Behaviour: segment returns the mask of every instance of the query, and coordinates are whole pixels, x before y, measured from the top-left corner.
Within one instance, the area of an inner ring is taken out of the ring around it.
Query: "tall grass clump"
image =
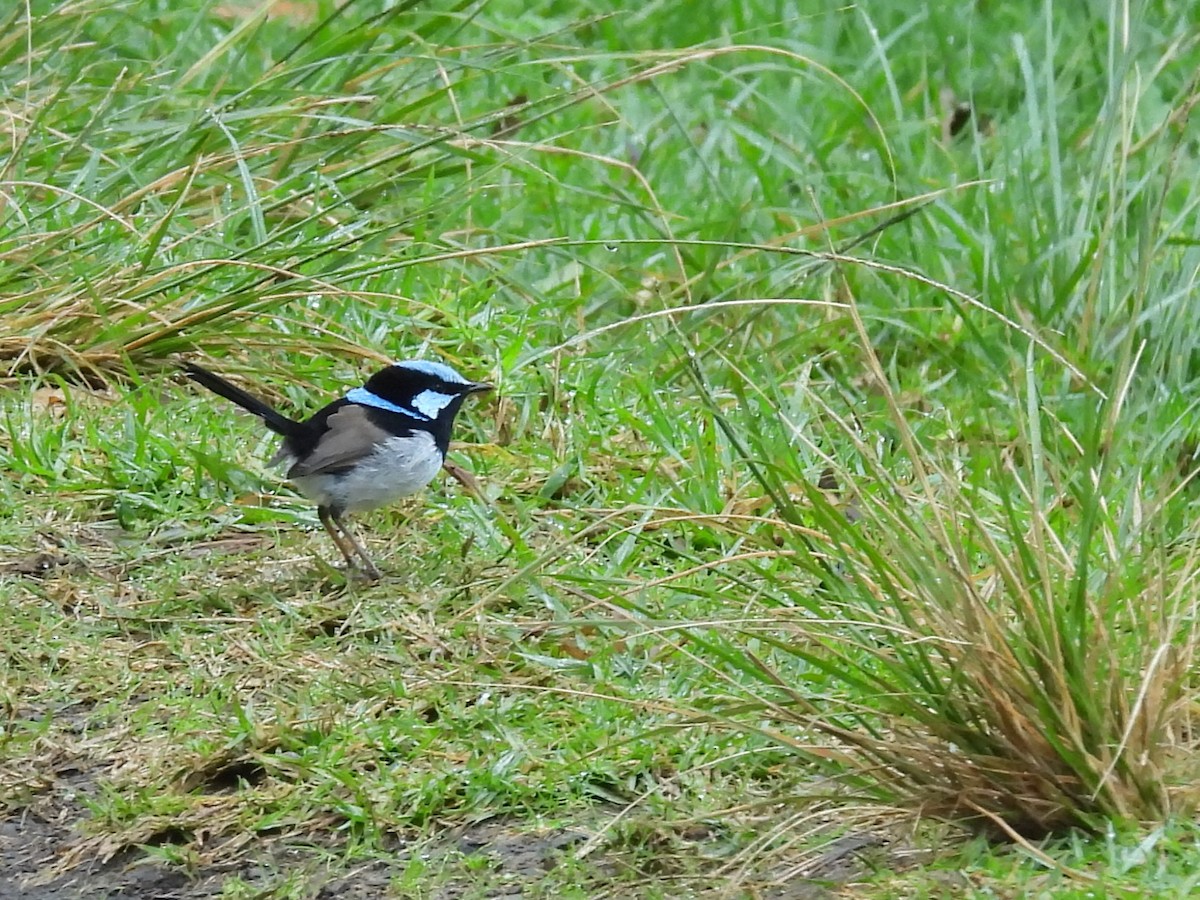
[[[266,4],[168,4],[151,10],[137,0],[12,5],[0,13],[0,77],[6,96],[0,176],[0,359],[4,373],[63,372],[89,381],[201,346],[212,352],[284,351],[310,356],[315,347],[353,355],[402,325],[420,340],[438,343],[446,328],[457,327],[460,348],[472,331],[453,299],[474,297],[487,278],[506,286],[505,265],[481,260],[496,241],[495,220],[485,213],[524,167],[522,148],[511,133],[537,119],[541,106],[568,108],[582,100],[577,85],[546,87],[544,77],[524,67],[537,51],[537,35],[516,36],[482,16],[485,2],[456,2],[427,13],[413,4],[294,4],[269,17]],[[503,153],[487,141],[508,134]]]
[[[1171,506],[1179,497],[1151,489],[1118,432],[1119,401],[1098,405],[1091,433],[1074,433],[1039,409],[1041,398],[1030,385],[1028,427],[1006,447],[945,449],[927,445],[897,418],[900,448],[888,462],[877,458],[848,421],[829,415],[857,445],[857,470],[829,469],[853,497],[850,518],[814,490],[809,498],[822,535],[805,564],[822,580],[802,586],[778,578],[771,590],[786,608],[746,635],[762,652],[729,655],[766,701],[757,712],[776,720],[780,738],[814,760],[830,759],[807,746],[830,742],[856,789],[932,816],[973,820],[991,833],[1040,837],[1073,826],[1099,830],[1108,822],[1158,821],[1193,810],[1198,795],[1194,727],[1197,593],[1200,557],[1194,541],[1178,542]],[[1104,458],[1125,454],[1119,465]]]
[[[1021,838],[1185,816],[1195,810],[1200,779],[1194,722],[1200,556],[1194,534],[1195,304],[1190,302],[1200,278],[1194,235],[1200,195],[1193,178],[1197,147],[1180,119],[1197,101],[1195,37],[1167,40],[1137,11],[1113,4],[1084,48],[1067,40],[1061,4],[1043,5],[1038,43],[1014,43],[1022,99],[990,133],[976,132],[966,174],[991,181],[989,189],[946,196],[911,228],[933,232],[950,222],[960,253],[914,245],[909,260],[867,252],[829,256],[832,268],[801,281],[808,294],[827,296],[824,328],[854,339],[804,361],[789,353],[803,338],[780,335],[753,319],[753,334],[720,343],[681,322],[674,337],[685,375],[723,447],[712,451],[739,486],[728,493],[760,496],[761,529],[747,529],[732,512],[754,504],[726,502],[719,532],[739,535],[726,560],[739,575],[720,591],[737,610],[725,625],[679,624],[678,652],[718,661],[727,689],[698,699],[692,712],[702,720],[755,733],[844,785],[843,800],[868,798],[925,815],[970,822],[992,834]],[[883,296],[910,296],[914,284],[925,289],[921,308],[889,305]],[[678,447],[677,427],[651,423],[663,443]],[[678,591],[718,591],[681,578]],[[777,352],[746,354],[755,343]]]

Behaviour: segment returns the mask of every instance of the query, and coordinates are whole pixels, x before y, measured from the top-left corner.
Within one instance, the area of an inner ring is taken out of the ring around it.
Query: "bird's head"
[[[494,386],[486,382],[474,382],[467,379],[450,366],[440,362],[427,360],[407,360],[395,363],[373,374],[363,387],[354,389],[347,394],[347,399],[360,404],[403,414],[413,419],[415,427],[424,427],[432,433],[444,450],[449,441],[450,427],[463,402],[469,395],[491,390]]]

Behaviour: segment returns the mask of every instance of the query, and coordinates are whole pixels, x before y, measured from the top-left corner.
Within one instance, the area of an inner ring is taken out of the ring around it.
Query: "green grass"
[[[854,882],[862,896],[1188,896],[1194,877],[1195,534],[1197,209],[1197,41],[1186,2],[861,4],[829,11],[756,0],[695,7],[663,0],[616,12],[610,4],[299,2],[253,16],[250,3],[47,0],[0,13],[0,82],[8,97],[0,162],[0,460],[1,640],[0,798],[8,816],[67,817],[60,868],[134,848],[233,897],[310,897],[320,880],[375,865],[394,896],[480,895],[517,884],[531,897],[736,895],[792,881]],[[362,530],[390,576],[372,587],[344,577],[310,507],[262,466],[272,446],[254,422],[174,374],[177,354],[198,355],[291,410],[310,412],[388,358],[435,355],[500,389],[461,416],[454,455],[483,485],[483,500],[442,479],[409,505],[363,517]],[[842,855],[837,840],[866,833],[891,843]],[[971,103],[971,123],[947,135],[953,103]],[[302,845],[302,865],[269,854]]]

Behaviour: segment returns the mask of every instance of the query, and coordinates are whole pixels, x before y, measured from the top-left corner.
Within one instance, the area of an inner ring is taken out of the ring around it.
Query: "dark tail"
[[[223,397],[262,419],[268,428],[275,432],[285,436],[294,434],[299,423],[284,416],[263,401],[251,395],[212,372],[192,363],[184,363],[181,368],[189,377],[213,392]]]

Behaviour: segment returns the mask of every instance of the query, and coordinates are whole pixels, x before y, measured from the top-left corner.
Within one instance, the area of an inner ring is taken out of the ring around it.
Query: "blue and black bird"
[[[377,508],[417,492],[430,482],[444,464],[455,417],[467,396],[492,389],[490,383],[469,381],[448,365],[436,361],[412,360],[395,363],[373,374],[362,387],[357,387],[304,420],[294,420],[216,374],[190,362],[182,366],[188,377],[260,418],[268,428],[284,437],[269,465],[287,464],[287,477],[303,495],[317,503],[319,519],[350,567],[356,567],[356,554],[365,574],[377,580],[381,574],[360,542],[344,524],[343,514]]]

